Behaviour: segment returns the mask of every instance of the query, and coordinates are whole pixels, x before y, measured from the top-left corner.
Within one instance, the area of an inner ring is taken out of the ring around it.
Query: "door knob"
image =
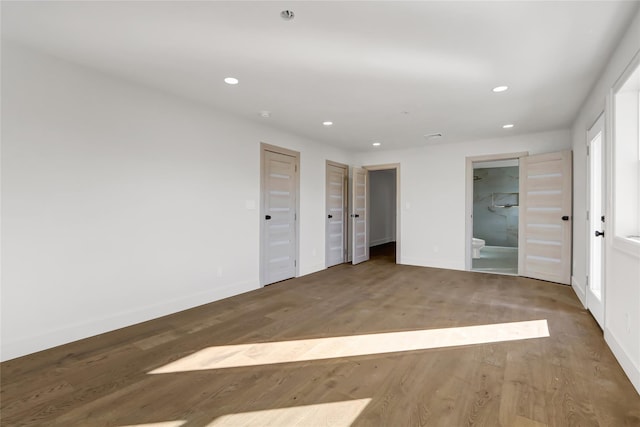
[[[604,237],[605,234],[604,231],[597,231],[597,229],[595,232],[595,236],[598,237],[600,236]]]
[[[265,215],[265,220],[270,220],[271,219],[271,215]]]
[[[569,216],[562,216],[562,218],[560,218],[564,221],[568,221],[569,220]]]
[[[355,218],[359,218],[359,214],[352,214],[351,216]]]
[[[329,214],[328,217],[329,219],[333,218],[333,215]]]

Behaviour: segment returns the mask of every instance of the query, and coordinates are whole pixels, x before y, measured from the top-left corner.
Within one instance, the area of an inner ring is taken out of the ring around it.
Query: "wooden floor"
[[[108,426],[149,425],[167,427],[196,427],[234,425],[373,426],[640,426],[640,398],[611,354],[595,321],[581,306],[570,287],[518,277],[395,265],[386,247],[372,251],[372,260],[357,266],[343,265],[177,314],[3,363],[1,367],[1,426]],[[329,344],[325,358],[207,369],[217,356],[208,356],[197,370],[171,370],[169,364],[204,349],[233,345],[290,341],[473,326],[547,319],[549,337],[382,353],[371,352],[349,357],[331,357]],[[149,373],[164,367],[165,373]]]

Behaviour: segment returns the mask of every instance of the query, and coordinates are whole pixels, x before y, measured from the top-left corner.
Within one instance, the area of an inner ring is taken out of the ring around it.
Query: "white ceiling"
[[[409,2],[389,1],[275,2],[151,1],[129,2],[2,2],[2,36],[70,60],[199,101],[240,116],[333,145],[355,150],[372,150],[426,145],[424,134],[439,132],[443,134],[438,144],[568,128],[639,5],[639,1],[537,1]],[[292,22],[281,19],[280,12],[288,8],[297,14]],[[222,81],[227,76],[237,77],[241,83],[231,87]],[[496,95],[490,89],[503,83],[511,89]],[[271,111],[270,119],[260,117],[260,110]],[[504,123],[515,123],[514,129],[501,129]],[[331,127],[321,126],[326,119],[336,123]],[[372,141],[382,141],[382,147],[372,148]]]

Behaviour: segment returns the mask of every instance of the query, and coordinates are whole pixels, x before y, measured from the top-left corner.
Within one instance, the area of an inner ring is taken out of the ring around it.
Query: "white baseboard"
[[[586,308],[586,291],[584,287],[578,281],[573,275],[571,278],[571,283],[572,289],[573,289],[584,308]]]
[[[387,237],[379,239],[370,241],[369,244],[370,247],[376,246],[388,243],[395,241],[396,240],[391,237]]]
[[[440,259],[430,259],[425,262],[425,259],[411,258],[403,257],[399,264],[423,267],[427,267],[444,269],[461,271],[465,271],[465,266],[451,261],[451,260],[439,258]]]
[[[255,281],[244,282],[208,290],[135,309],[71,324],[49,330],[44,330],[40,334],[23,338],[9,342],[3,341],[0,347],[0,360],[5,361],[72,342],[132,325],[157,318],[208,303],[257,289],[258,285]]]
[[[429,267],[429,265],[425,264],[423,260],[414,258],[406,257],[405,256],[402,260],[401,264],[406,265],[424,267]]]
[[[616,358],[638,393],[640,395],[640,367],[635,364],[633,360],[624,349],[619,340],[615,337],[611,331],[605,328],[604,333],[604,337],[606,342]]]
[[[304,269],[304,271],[300,271],[300,277],[305,275],[312,274],[316,272],[321,271],[327,268],[324,264],[318,264],[314,265]]]

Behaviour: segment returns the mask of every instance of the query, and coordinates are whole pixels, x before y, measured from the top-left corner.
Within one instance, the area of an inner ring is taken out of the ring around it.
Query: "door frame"
[[[344,169],[343,182],[343,243],[344,247],[342,263],[346,263],[348,259],[348,243],[349,223],[350,225],[349,216],[349,166],[341,163],[329,160],[326,160],[325,167],[325,268],[327,268],[329,254],[328,233],[329,229],[326,215],[326,211],[328,203],[328,199],[329,177],[327,172],[328,166],[338,167]]]
[[[389,163],[391,164],[368,165],[362,168],[368,171],[389,170],[396,170],[396,249],[396,264],[402,264],[401,259],[401,181],[400,177],[401,167],[401,163]],[[370,212],[370,197],[367,197],[367,211]],[[370,179],[367,182],[367,193],[369,196],[369,191]],[[370,229],[366,231],[370,236]],[[370,220],[367,226],[370,227]]]
[[[518,159],[529,155],[528,151],[522,152],[504,153],[476,156],[466,156],[466,182],[465,221],[465,271],[472,271],[472,252],[473,220],[473,162],[480,162]]]
[[[259,218],[260,230],[259,259],[260,269],[260,286],[263,287],[267,285],[266,280],[266,266],[265,264],[266,250],[265,246],[266,242],[266,230],[264,218],[265,216],[265,185],[264,174],[265,152],[269,151],[289,156],[294,157],[296,162],[295,177],[295,194],[296,202],[295,207],[296,211],[295,222],[296,239],[294,243],[295,245],[295,278],[300,275],[299,255],[300,243],[300,169],[300,153],[289,149],[261,142],[260,147],[260,214]]]
[[[592,241],[595,237],[593,234],[593,224],[597,221],[596,217],[593,213],[593,194],[594,190],[593,185],[593,152],[591,144],[593,138],[588,137],[592,130],[597,127],[601,136],[600,162],[601,164],[600,179],[601,183],[601,208],[606,222],[608,209],[607,202],[606,184],[607,168],[607,143],[606,120],[604,110],[598,116],[591,126],[586,130],[586,147],[587,151],[586,160],[587,182],[587,210],[588,216],[586,222],[586,243],[587,262],[585,290],[584,288],[586,306],[602,329],[604,329],[605,323],[606,275],[606,240],[603,240],[601,245],[600,268],[600,301],[601,307],[597,307],[596,314],[590,305],[591,297],[590,287],[593,283],[594,270],[595,264]],[[610,237],[611,232],[610,228],[606,232],[606,236]]]

